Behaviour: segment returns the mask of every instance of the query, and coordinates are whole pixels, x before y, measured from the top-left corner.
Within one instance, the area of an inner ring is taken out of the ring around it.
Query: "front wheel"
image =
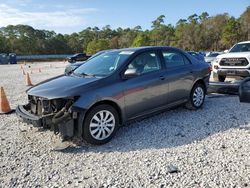
[[[83,137],[88,143],[98,145],[104,144],[111,140],[115,133],[118,127],[119,123],[119,119],[117,111],[111,106],[109,105],[99,105],[90,110],[90,112],[86,114],[85,120],[83,126]]]
[[[201,108],[204,102],[205,98],[205,88],[203,84],[196,84],[193,88],[191,92],[189,100],[186,104],[185,106],[189,109],[194,110]]]

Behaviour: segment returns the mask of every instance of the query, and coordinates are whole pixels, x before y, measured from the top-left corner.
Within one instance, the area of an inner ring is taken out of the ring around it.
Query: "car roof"
[[[182,50],[174,47],[166,46],[143,46],[141,47],[134,47],[130,48],[114,49],[110,50],[107,52],[118,51],[131,51],[135,52],[139,51],[150,50],[165,49],[169,49]]]

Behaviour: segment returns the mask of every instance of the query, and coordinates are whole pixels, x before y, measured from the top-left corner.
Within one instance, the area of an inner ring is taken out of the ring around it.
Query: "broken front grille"
[[[220,63],[220,66],[247,66],[249,63],[247,59],[245,58],[224,58],[220,61],[219,65]]]
[[[39,115],[39,116],[44,115],[55,113],[59,111],[65,106],[66,102],[67,101],[63,99],[59,99],[49,100],[43,98],[32,96],[28,96],[29,101],[30,105],[30,110],[32,114]]]

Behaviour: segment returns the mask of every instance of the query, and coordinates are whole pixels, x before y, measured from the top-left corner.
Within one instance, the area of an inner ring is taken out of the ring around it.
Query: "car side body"
[[[95,109],[99,106],[111,106],[117,113],[119,126],[135,119],[145,117],[157,112],[179,105],[187,103],[190,99],[190,95],[197,84],[206,92],[209,80],[210,72],[209,64],[197,60],[187,53],[179,49],[171,47],[142,47],[140,48],[130,48],[126,49],[112,50],[106,53],[128,54],[126,60],[115,70],[109,76],[99,76],[93,75],[77,76],[73,74],[69,75],[62,75],[43,82],[27,90],[29,100],[29,104],[17,106],[16,113],[25,121],[39,126],[52,128],[66,137],[83,136],[87,117],[91,114],[93,109]],[[159,64],[155,66],[153,61],[144,66],[144,73],[138,74],[128,70],[131,63],[144,54],[151,55],[151,59],[156,59]],[[177,63],[184,62],[182,65],[166,67],[166,56],[173,56],[174,53]],[[108,138],[102,142],[93,142],[98,144],[105,143],[109,140]],[[73,72],[79,72],[79,69],[83,68],[84,64]],[[86,62],[90,64],[91,60]],[[204,99],[203,97],[201,102],[203,103]]]

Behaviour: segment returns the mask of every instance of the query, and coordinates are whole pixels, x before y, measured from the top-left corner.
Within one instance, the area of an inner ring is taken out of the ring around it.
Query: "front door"
[[[164,105],[165,101],[164,99],[165,95],[168,91],[168,84],[164,77],[164,72],[167,71],[163,67],[157,52],[151,51],[142,53],[135,57],[132,61],[128,66],[127,69],[133,69],[137,72],[137,76],[128,79],[124,81],[125,88],[124,92],[125,108],[125,112],[128,119],[136,117],[163,105]]]

